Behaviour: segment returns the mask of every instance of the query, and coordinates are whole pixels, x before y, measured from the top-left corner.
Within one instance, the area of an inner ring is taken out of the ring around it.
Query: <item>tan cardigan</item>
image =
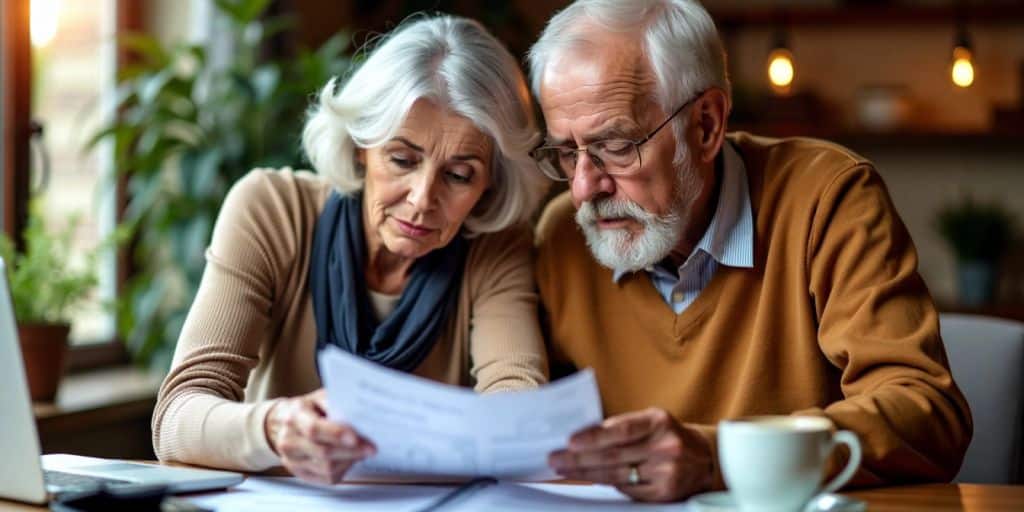
[[[956,474],[973,431],[967,403],[951,378],[932,300],[918,272],[916,252],[879,176],[868,161],[833,144],[807,139],[763,139],[740,133],[729,136],[746,165],[755,226],[754,269],[721,266],[697,299],[678,316],[664,301],[645,272],[630,274],[614,284],[611,271],[594,261],[573,218],[574,209],[567,195],[550,203],[539,225],[538,286],[549,319],[552,363],[594,368],[607,415],[655,406],[667,410],[679,420],[697,426],[713,443],[718,420],[750,415],[802,413],[827,416],[840,428],[856,431],[863,445],[864,461],[856,483],[865,484],[947,481]]]
[[[160,460],[244,470],[262,470],[280,463],[269,446],[264,431],[264,419],[275,398],[301,395],[321,387],[314,360],[316,330],[310,293],[307,285],[314,225],[332,188],[315,173],[284,171],[254,170],[235,185],[224,202],[206,256],[207,264],[200,288],[181,331],[172,366],[160,390],[152,422],[154,449]],[[478,393],[534,387],[547,382],[547,362],[536,318],[537,301],[532,272],[532,234],[524,227],[472,239],[455,315],[449,319],[437,344],[414,373],[440,382],[473,387]]]

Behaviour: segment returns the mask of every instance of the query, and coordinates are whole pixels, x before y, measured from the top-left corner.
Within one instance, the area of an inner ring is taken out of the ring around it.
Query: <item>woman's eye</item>
[[[471,182],[472,177],[472,173],[469,171],[459,171],[454,170],[448,171],[446,173],[449,179],[456,183],[462,184],[466,184]]]
[[[390,161],[397,166],[403,169],[411,169],[416,166],[417,162],[411,158],[408,158],[401,155],[394,154],[390,156]]]

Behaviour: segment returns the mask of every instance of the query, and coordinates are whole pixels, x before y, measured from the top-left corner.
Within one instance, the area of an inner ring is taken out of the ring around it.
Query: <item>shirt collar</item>
[[[706,252],[720,264],[733,267],[753,268],[753,241],[754,236],[752,210],[746,171],[744,162],[729,141],[725,141],[721,155],[723,165],[722,182],[715,211],[707,229],[694,250]],[[629,271],[618,269],[613,271],[613,281],[617,282]],[[652,272],[654,268],[647,268],[647,272]]]

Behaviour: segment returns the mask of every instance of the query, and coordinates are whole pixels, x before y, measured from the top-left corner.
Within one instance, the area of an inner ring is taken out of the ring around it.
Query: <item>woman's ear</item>
[[[366,148],[356,147],[354,150],[354,160],[357,172],[360,176],[365,177],[366,171]]]

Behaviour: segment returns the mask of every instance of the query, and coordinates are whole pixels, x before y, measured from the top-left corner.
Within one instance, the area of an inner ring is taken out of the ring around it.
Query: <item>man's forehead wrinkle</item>
[[[549,142],[562,142],[572,140],[582,142],[616,133],[624,137],[642,136],[643,129],[658,114],[651,111],[651,100],[657,88],[655,76],[650,70],[640,47],[614,36],[596,36],[586,44],[573,46],[556,56],[546,65],[540,91],[541,108],[545,109],[548,120]]]

